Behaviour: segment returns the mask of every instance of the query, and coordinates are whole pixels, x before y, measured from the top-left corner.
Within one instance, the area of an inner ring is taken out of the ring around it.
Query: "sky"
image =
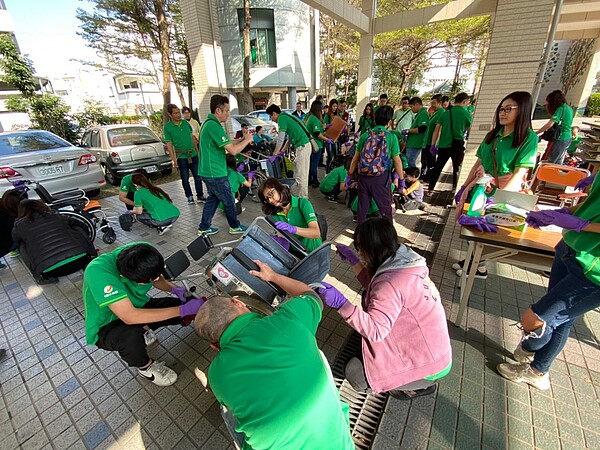
[[[11,15],[16,28],[15,33],[21,52],[29,57],[33,62],[36,74],[44,76],[62,75],[66,73],[74,73],[81,64],[69,60],[73,58],[85,60],[95,60],[95,52],[85,46],[85,41],[76,34],[80,23],[76,16],[77,7],[84,7],[91,10],[89,2],[77,0],[5,0],[6,7]]]

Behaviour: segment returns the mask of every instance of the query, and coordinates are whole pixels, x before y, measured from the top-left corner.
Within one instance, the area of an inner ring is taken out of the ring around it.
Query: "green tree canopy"
[[[0,37],[0,80],[8,84],[13,86],[19,90],[25,98],[31,97],[36,90],[36,86],[35,79],[33,75],[34,70],[32,62],[27,58],[20,54],[17,47],[10,34],[2,34]]]

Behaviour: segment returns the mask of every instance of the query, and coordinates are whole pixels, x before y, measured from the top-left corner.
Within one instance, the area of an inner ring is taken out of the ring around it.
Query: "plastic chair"
[[[590,175],[589,170],[561,165],[546,163],[540,163],[536,169],[533,176],[530,188],[533,194],[538,195],[541,200],[545,200],[552,203],[559,203],[562,208],[568,201],[573,206],[581,199],[588,195],[582,192],[565,192],[569,190],[573,191],[576,184],[582,179]]]

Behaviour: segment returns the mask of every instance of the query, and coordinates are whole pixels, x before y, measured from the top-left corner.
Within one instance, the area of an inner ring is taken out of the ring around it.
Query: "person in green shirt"
[[[378,103],[374,108],[374,114],[380,107],[385,106],[386,106],[388,101],[388,95],[385,93],[381,93],[378,99]]]
[[[394,113],[394,125],[393,129],[396,129],[400,131],[410,128],[413,121],[414,114],[410,105],[410,97],[404,96],[401,100],[401,106]]]
[[[539,129],[536,131],[539,136],[555,124],[559,125],[561,132],[559,138],[555,141],[548,142],[548,145],[542,159],[554,164],[563,164],[564,159],[572,139],[571,131],[574,115],[573,109],[566,101],[564,93],[558,89],[550,93],[546,98],[546,109],[548,113],[552,115],[551,119]]]
[[[567,153],[571,156],[575,154],[577,149],[582,142],[582,138],[579,133],[580,133],[580,127],[576,126],[572,126],[572,140],[567,150]]]
[[[401,131],[402,135],[406,136],[406,152],[407,162],[409,167],[420,167],[421,151],[425,144],[426,133],[429,126],[429,117],[427,111],[423,106],[421,98],[417,97],[413,97],[409,102],[413,115],[413,119],[411,125],[407,128]]]
[[[341,192],[345,192],[351,187],[346,185],[345,181],[348,175],[348,171],[351,165],[352,157],[348,156],[344,159],[344,164],[332,170],[322,181],[320,186],[320,190],[327,198],[331,202],[338,203],[338,196]]]
[[[167,104],[167,112],[170,118],[163,128],[164,139],[174,167],[179,169],[183,189],[189,204],[195,204],[189,181],[189,172],[191,171],[194,181],[198,201],[202,202],[205,201],[203,191],[202,182],[198,174],[198,140],[194,138],[192,125],[186,120],[182,120],[182,114],[180,109],[174,104]]]
[[[358,224],[363,223],[366,219],[371,199],[375,200],[382,216],[388,220],[393,222],[391,183],[391,171],[392,165],[401,180],[404,177],[399,145],[396,135],[386,130],[393,125],[393,109],[387,105],[379,107],[375,114],[376,127],[368,133],[363,133],[359,138],[347,179],[349,185],[352,181],[352,176],[360,165],[360,169],[358,177]],[[368,173],[365,158],[360,158],[367,143],[378,153],[377,142],[382,136],[385,140],[387,149],[387,155],[382,155],[381,159],[384,165],[383,170],[376,173]]]
[[[308,182],[310,166],[310,159],[312,151],[312,146],[309,140],[309,133],[302,121],[295,117],[281,111],[279,106],[272,104],[265,110],[273,121],[277,122],[279,127],[279,131],[273,156],[278,155],[281,151],[285,151],[284,142],[286,134],[289,138],[287,146],[290,142],[295,147],[296,153],[296,157],[294,163],[294,175],[296,183],[296,189],[299,197],[308,198]]]
[[[428,182],[431,172],[435,165],[437,152],[431,152],[433,132],[441,117],[445,111],[442,106],[442,94],[437,94],[432,97],[430,102],[429,123],[426,134],[425,141],[425,146],[421,154],[421,164],[422,162],[421,178],[424,182]]]
[[[311,105],[309,113],[303,119],[305,125],[308,131],[314,138],[319,150],[311,153],[310,160],[309,176],[308,183],[314,187],[319,187],[320,184],[318,178],[318,166],[322,156],[324,144],[333,144],[333,141],[325,136],[324,131],[322,115],[322,103],[318,101],[314,101]]]
[[[275,227],[281,231],[286,231],[295,235],[305,248],[309,254],[316,249],[322,244],[321,231],[318,222],[317,216],[312,205],[308,199],[298,197],[291,195],[288,187],[284,185],[274,178],[267,178],[261,185],[258,191],[258,195],[261,202],[263,212],[276,220]]]
[[[217,353],[208,370],[208,382],[221,408],[223,419],[237,447],[244,449],[316,449],[354,450],[355,446],[349,428],[349,406],[341,400],[327,361],[317,345],[315,335],[323,314],[323,305],[318,295],[306,284],[274,272],[266,263],[255,261],[260,270],[249,272],[262,280],[279,285],[289,297],[270,317],[251,312],[240,299],[220,296],[210,298],[200,309],[194,321],[196,334],[207,341]]]
[[[466,109],[470,102],[469,95],[463,92],[456,95],[454,101],[454,105],[450,107],[441,117],[433,132],[431,152],[437,153],[437,161],[431,173],[428,189],[428,195],[432,195],[440,175],[445,165],[450,158],[452,161],[452,177],[453,189],[456,189],[458,181],[459,170],[464,158],[464,141],[466,132],[470,128],[472,121],[472,117]]]
[[[239,216],[245,208],[242,207],[242,202],[248,193],[252,184],[252,180],[254,177],[254,171],[248,171],[247,178],[237,170],[239,166],[235,156],[228,154],[226,158],[227,164],[227,176],[233,197],[234,195],[236,206],[236,211]],[[225,206],[219,203],[219,209],[223,210]]]
[[[511,381],[529,384],[541,390],[550,389],[549,370],[555,358],[561,353],[565,346],[574,323],[578,318],[600,306],[600,177],[586,179],[593,183],[585,199],[574,206],[562,208],[558,210],[529,212],[526,220],[529,226],[536,228],[551,225],[557,226],[563,229],[563,240],[558,243],[548,283],[548,291],[543,297],[524,312],[520,320],[520,324],[523,334],[521,342],[512,354],[517,363],[502,363],[497,366],[499,374]]]
[[[360,134],[368,131],[375,127],[375,120],[373,108],[373,104],[369,102],[365,107],[362,115],[359,120],[359,124],[357,132],[357,135],[360,136]]]
[[[172,225],[179,217],[180,213],[179,209],[175,206],[167,193],[160,188],[154,185],[142,174],[136,174],[132,176],[132,182],[136,189],[134,196],[134,207],[133,212],[139,222],[157,230],[159,235],[162,235],[171,229]]]
[[[212,220],[220,202],[223,203],[230,234],[240,234],[245,232],[247,227],[239,222],[236,212],[235,204],[227,176],[226,154],[236,155],[243,151],[253,140],[252,134],[246,133],[242,140],[234,143],[230,141],[221,123],[229,120],[229,101],[226,96],[218,95],[212,95],[210,102],[210,113],[200,129],[200,164],[198,173],[207,187],[209,195],[204,206],[201,221],[198,228],[198,235],[211,235],[218,232],[218,228],[211,226]]]
[[[145,337],[146,327],[154,330],[163,326],[189,324],[203,303],[202,299],[188,299],[186,288],[177,286],[163,278],[164,259],[160,252],[149,243],[141,242],[133,242],[97,257],[87,267],[84,273],[82,290],[85,313],[86,343],[108,351],[117,351],[128,366],[137,368],[139,375],[160,386],[172,385],[177,379],[177,374],[161,362],[152,360],[147,354]],[[176,297],[149,298],[148,293],[153,287],[165,292],[173,293]]]

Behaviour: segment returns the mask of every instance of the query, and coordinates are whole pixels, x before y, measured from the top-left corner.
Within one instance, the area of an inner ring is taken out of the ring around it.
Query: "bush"
[[[586,112],[587,116],[600,115],[600,93],[594,93],[590,95],[587,105]]]

